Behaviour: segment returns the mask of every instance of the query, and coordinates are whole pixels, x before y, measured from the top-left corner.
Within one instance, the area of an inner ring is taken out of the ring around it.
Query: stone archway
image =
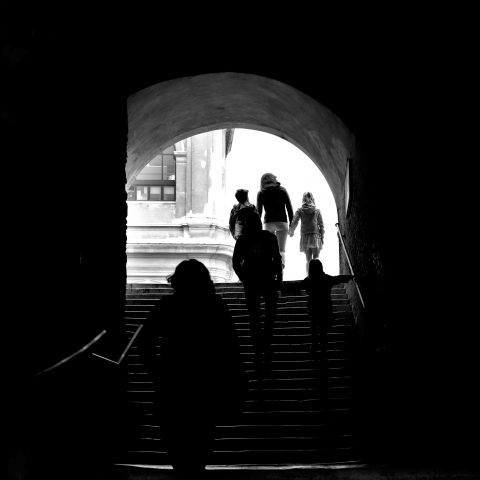
[[[348,158],[355,155],[355,140],[353,135],[335,114],[315,100],[290,86],[272,79],[256,75],[226,72],[186,77],[159,83],[135,93],[128,98],[128,138],[126,172],[127,184],[148,162],[151,158],[173,143],[188,136],[220,128],[248,128],[278,135],[298,147],[317,165],[331,188],[340,217],[344,210],[344,182]]]

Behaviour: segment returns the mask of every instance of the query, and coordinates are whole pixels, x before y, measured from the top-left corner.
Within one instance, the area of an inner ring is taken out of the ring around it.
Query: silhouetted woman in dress
[[[302,205],[296,210],[289,229],[289,235],[293,236],[299,221],[301,222],[300,248],[300,252],[304,252],[306,257],[306,272],[308,275],[310,260],[314,259],[318,259],[321,250],[323,246],[324,236],[324,225],[322,216],[320,210],[316,207],[314,198],[312,192],[305,192],[302,197]]]

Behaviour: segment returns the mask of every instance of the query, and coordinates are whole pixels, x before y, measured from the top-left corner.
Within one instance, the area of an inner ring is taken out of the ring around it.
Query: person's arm
[[[238,276],[239,280],[243,282],[243,268],[242,270],[243,251],[244,249],[243,244],[245,240],[245,236],[240,235],[235,245],[233,254],[232,259],[232,265],[233,269],[237,276]]]
[[[263,204],[261,191],[260,190],[257,194],[257,202],[256,207],[261,220],[263,209]]]
[[[306,291],[307,295],[312,295],[312,284],[311,279],[307,276],[301,281],[300,285],[300,289]]]
[[[296,228],[298,224],[300,217],[300,209],[297,209],[297,210],[294,215],[289,227],[289,232],[288,232],[290,236],[293,236]]]
[[[335,276],[331,276],[331,280],[333,284],[346,283],[353,279],[355,277],[352,275],[339,275]]]
[[[284,189],[285,197],[285,204],[287,211],[289,222],[291,225],[293,218],[293,210],[290,198],[288,193],[286,189]]]
[[[236,209],[234,208],[231,209],[229,220],[229,229],[231,233],[232,237],[234,237],[235,233],[235,227],[236,213]]]
[[[324,228],[324,224],[323,219],[321,213],[319,209],[317,209],[317,221],[319,232],[319,233],[321,237],[322,245],[324,241],[324,232],[325,234]]]
[[[276,235],[272,234],[271,238],[272,244],[272,250],[273,252],[272,257],[275,275],[277,283],[280,284],[283,282],[283,276],[282,259],[279,248],[278,241]]]

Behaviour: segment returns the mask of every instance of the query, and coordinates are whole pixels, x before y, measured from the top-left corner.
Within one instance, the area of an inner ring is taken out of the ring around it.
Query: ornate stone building
[[[164,283],[180,261],[195,257],[207,266],[215,282],[228,282],[233,278],[231,264],[234,242],[228,230],[228,217],[232,203],[230,196],[226,199],[226,159],[233,141],[233,129],[222,129],[199,134],[179,141],[156,156],[127,184],[128,200],[127,235],[127,283]]]

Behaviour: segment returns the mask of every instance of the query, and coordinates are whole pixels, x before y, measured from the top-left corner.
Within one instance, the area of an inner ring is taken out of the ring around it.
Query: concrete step
[[[351,464],[356,462],[361,463],[361,459],[352,446],[351,448],[296,450],[276,450],[250,451],[240,450],[236,451],[224,450],[215,450],[207,464],[212,465],[227,466],[234,465],[238,468],[245,467],[266,466],[273,465],[277,466],[306,465],[319,464],[326,465],[331,464],[333,469],[337,465]],[[118,463],[133,465],[162,465],[169,464],[165,452],[155,448],[155,444],[150,446],[152,450],[147,449],[128,452]],[[243,478],[250,478],[250,471],[247,477]]]
[[[246,308],[242,284],[216,284],[216,291],[225,301],[231,313],[239,340],[242,362],[248,384],[248,389],[242,412],[236,418],[234,424],[217,427],[212,464],[260,465],[284,463],[341,462],[355,461],[356,451],[353,418],[354,409],[353,368],[350,352],[354,323],[350,305],[343,286],[334,287],[331,295],[334,311],[333,324],[328,328],[326,349],[328,385],[324,381],[323,370],[319,370],[320,346],[315,354],[310,352],[311,342],[310,322],[307,312],[307,295],[298,288],[298,282],[287,283],[279,299],[277,315],[273,330],[272,355],[268,372],[261,378],[255,368],[249,316]],[[122,458],[122,463],[135,463],[163,465],[167,463],[155,401],[156,396],[153,380],[145,369],[139,347],[134,342],[123,365],[127,398],[129,402],[129,416],[134,429],[129,450]],[[132,285],[126,289],[125,329],[130,335],[146,318],[148,313],[163,295],[172,294],[172,289],[167,285]],[[157,346],[157,355],[161,356],[160,342]]]
[[[126,293],[146,293],[150,292],[157,293],[172,293],[173,291],[172,287],[167,284],[127,284],[126,289]],[[220,294],[224,294],[230,292],[244,292],[243,284],[233,283],[226,285],[215,285],[215,291]],[[287,294],[298,294],[304,290],[292,286],[291,282],[283,282],[281,291]],[[332,287],[332,291],[341,293],[345,291],[343,284],[339,284]]]

